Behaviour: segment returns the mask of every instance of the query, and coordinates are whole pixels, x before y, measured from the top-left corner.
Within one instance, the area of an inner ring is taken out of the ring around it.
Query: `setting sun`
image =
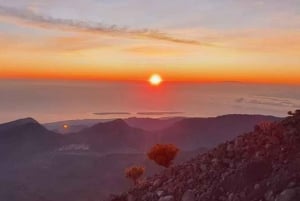
[[[162,81],[162,80],[161,76],[157,74],[153,74],[149,79],[150,84],[156,86],[160,85]]]
[[[165,0],[161,1],[131,0],[0,0],[0,165],[0,189],[0,201],[35,201],[39,200],[64,201],[68,200],[77,201],[97,200],[116,201],[142,200],[149,201],[213,201],[217,200],[240,201],[300,201],[300,15],[300,0]]]

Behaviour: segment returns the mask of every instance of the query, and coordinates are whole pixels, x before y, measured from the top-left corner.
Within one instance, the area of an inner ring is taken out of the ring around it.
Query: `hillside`
[[[257,115],[242,115],[233,114],[216,117],[206,118],[178,118],[162,119],[140,118],[119,119],[106,122],[100,122],[90,127],[82,129],[78,132],[70,133],[66,136],[66,140],[75,144],[87,144],[94,151],[103,153],[122,152],[146,152],[154,143],[172,143],[184,150],[188,150],[192,151],[202,147],[212,147],[227,140],[232,139],[241,133],[250,131],[257,123],[264,121],[277,121],[281,118],[271,116]],[[78,125],[82,125],[78,121]],[[76,126],[77,124],[73,124],[71,125]]]
[[[124,169],[129,166],[138,164],[145,165],[148,177],[162,170],[149,159],[143,152],[153,145],[163,139],[163,135],[168,136],[173,130],[175,135],[186,130],[185,135],[178,135],[178,142],[184,142],[189,151],[182,150],[174,164],[178,164],[189,159],[198,153],[207,151],[206,145],[201,147],[201,140],[213,138],[223,143],[227,137],[231,136],[230,131],[236,136],[239,131],[245,132],[250,130],[257,122],[279,118],[255,115],[227,115],[222,117],[210,118],[196,118],[179,120],[167,128],[160,131],[152,132],[130,126],[126,121],[120,119],[107,122],[101,122],[79,132],[63,135],[47,130],[35,120],[30,118],[18,120],[0,125],[0,163],[0,200],[19,201],[91,201],[104,199],[111,193],[121,192],[127,190],[131,184],[124,176]],[[161,122],[142,119],[143,126],[153,125],[158,122],[158,127],[162,126]],[[215,132],[205,136],[208,126],[215,126]],[[196,143],[200,145],[195,149],[187,147]],[[225,124],[227,129],[218,125]],[[210,121],[210,124],[200,123]],[[140,121],[135,119],[134,124]],[[185,139],[189,139],[187,145]]]
[[[81,143],[88,144],[91,150],[99,152],[104,153],[140,152],[144,151],[153,144],[156,140],[156,136],[148,132],[138,128],[130,127],[125,121],[121,119],[117,119],[112,121],[103,123],[99,123],[89,128],[84,129],[80,132],[67,135],[66,138],[75,143]]]
[[[218,201],[296,201],[300,200],[300,111],[297,112],[278,123],[267,123],[256,126],[254,131],[239,136],[233,140],[219,145],[215,148],[188,161],[179,165],[167,169],[160,174],[150,178],[141,184],[121,195],[111,197],[110,201]]]
[[[50,131],[45,128],[41,125],[35,120],[31,118],[24,118],[26,119],[21,119],[11,122],[0,124],[0,161],[5,159],[13,161],[17,159],[27,157],[33,154],[40,154],[59,147],[62,142],[62,139],[60,135]]]
[[[190,150],[196,149],[199,147],[208,147],[212,148],[218,144],[232,139],[236,137],[242,133],[251,131],[255,125],[261,122],[266,121],[271,122],[280,120],[280,118],[271,116],[257,115],[233,114],[215,117],[205,118],[186,118],[179,121],[175,123],[169,127],[162,130],[158,132],[160,142],[165,143],[172,143],[181,148],[181,149]]]
[[[49,130],[59,133],[64,134],[66,134],[78,132],[84,129],[92,126],[96,124],[101,123],[112,121],[115,119],[80,119],[78,120],[69,120],[53,122],[43,124],[43,126]],[[68,128],[64,128],[63,126],[68,124]]]
[[[181,117],[177,117],[159,118],[151,118],[131,117],[133,118],[124,119],[126,123],[130,126],[142,129],[148,131],[157,131],[165,129],[171,126],[175,123],[185,118]]]

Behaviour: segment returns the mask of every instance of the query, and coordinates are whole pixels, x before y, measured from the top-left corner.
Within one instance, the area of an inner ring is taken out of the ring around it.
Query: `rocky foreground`
[[[297,111],[288,117],[280,122],[270,123],[265,122],[255,127],[255,131],[244,134],[231,141],[221,144],[214,149],[191,160],[180,165],[169,168],[160,174],[147,179],[141,184],[135,187],[127,192],[117,196],[112,196],[108,201],[300,201],[300,111]]]

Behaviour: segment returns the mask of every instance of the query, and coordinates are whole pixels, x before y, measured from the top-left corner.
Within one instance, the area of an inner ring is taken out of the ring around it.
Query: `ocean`
[[[135,117],[147,117],[160,118],[172,116],[207,117],[229,114],[261,114],[279,116],[285,116],[289,110],[300,109],[300,86],[294,85],[282,85],[252,84],[232,82],[212,83],[177,83],[165,82],[157,87],[151,86],[146,82],[112,82],[88,81],[22,80],[0,80],[0,122],[4,122],[26,117],[32,117],[42,123],[64,120],[75,119],[103,119]]]

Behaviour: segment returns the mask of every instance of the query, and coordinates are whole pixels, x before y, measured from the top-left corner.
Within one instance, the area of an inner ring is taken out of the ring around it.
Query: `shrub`
[[[144,174],[145,170],[145,168],[141,166],[133,166],[125,169],[125,174],[126,178],[127,178],[131,179],[134,183],[135,186],[138,182],[138,179]]]
[[[149,159],[154,161],[159,165],[166,167],[166,168],[169,167],[179,151],[179,150],[175,145],[171,144],[157,144],[151,148],[147,155]]]

